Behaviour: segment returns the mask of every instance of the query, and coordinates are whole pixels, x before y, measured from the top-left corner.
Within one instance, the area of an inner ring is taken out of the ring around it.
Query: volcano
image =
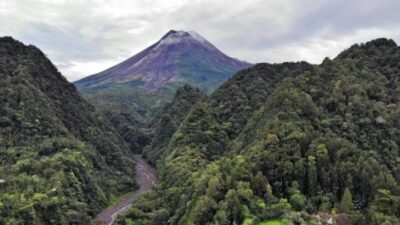
[[[199,87],[208,92],[212,91],[226,80],[232,76],[239,70],[251,66],[251,64],[228,56],[222,52],[200,35],[192,31],[188,32],[171,30],[166,34],[157,42],[139,53],[120,63],[106,70],[79,80],[75,84],[79,89],[84,90],[111,87],[114,85],[126,84],[130,86],[137,87],[149,91],[155,91],[162,87],[166,86],[176,88],[185,84],[190,84]]]

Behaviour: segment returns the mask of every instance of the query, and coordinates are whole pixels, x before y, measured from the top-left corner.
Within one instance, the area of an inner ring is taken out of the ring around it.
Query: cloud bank
[[[303,0],[196,0],[189,1],[181,0],[133,0],[129,1],[115,0],[0,0],[0,36],[11,36],[28,44],[34,44],[43,50],[65,76],[71,81],[99,72],[137,53],[155,42],[171,29],[182,30],[195,30],[228,55],[254,63],[261,62],[306,61],[319,64],[325,57],[333,57],[345,48],[354,43],[363,42],[380,37],[392,38],[400,44],[400,0],[321,0],[317,1]]]

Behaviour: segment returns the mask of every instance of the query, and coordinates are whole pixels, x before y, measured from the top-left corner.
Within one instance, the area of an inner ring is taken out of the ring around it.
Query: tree
[[[393,195],[389,190],[382,189],[378,189],[375,198],[371,207],[374,211],[386,214],[387,215],[393,215],[399,217],[400,217],[400,196]]]
[[[268,182],[267,178],[259,171],[254,178],[252,183],[253,189],[256,195],[260,196],[261,197],[265,197],[266,191],[267,193],[267,188]]]
[[[312,196],[316,194],[317,190],[317,170],[314,156],[308,156],[308,194]]]
[[[354,209],[354,205],[351,192],[349,188],[346,188],[343,194],[342,199],[340,205],[340,211],[345,213],[349,213],[353,211]]]
[[[213,215],[217,206],[217,205],[213,199],[207,196],[201,196],[197,201],[195,206],[193,210],[193,223],[196,224],[205,224],[209,221],[212,220]]]
[[[289,202],[293,209],[295,209],[297,211],[302,211],[304,209],[306,201],[305,197],[301,194],[295,193],[290,197],[290,201]]]

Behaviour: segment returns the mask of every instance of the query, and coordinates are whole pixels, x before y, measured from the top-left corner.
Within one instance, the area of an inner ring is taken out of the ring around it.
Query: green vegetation
[[[184,85],[178,89],[172,102],[165,104],[155,115],[151,126],[153,131],[153,138],[150,145],[143,150],[144,154],[149,160],[155,164],[161,159],[165,156],[164,150],[172,136],[176,131],[181,123],[189,112],[189,111],[194,104],[205,98],[205,94],[198,89],[189,85]]]
[[[80,97],[74,86],[66,81],[40,50],[33,46],[26,46],[8,37],[0,38],[0,202],[0,224],[12,225],[21,224],[89,224],[93,216],[103,208],[107,206],[113,196],[136,188],[136,184],[132,176],[134,172],[134,164],[128,160],[129,149],[111,127],[108,121],[94,111],[93,107]]]
[[[283,225],[281,221],[279,220],[272,220],[270,221],[266,221],[259,224],[260,225]]]
[[[179,89],[172,102],[159,109],[151,107],[148,100],[139,101],[140,95],[117,99],[112,95],[108,98],[93,100],[103,114],[97,114],[92,107],[77,94],[74,86],[68,83],[37,48],[24,45],[10,38],[1,38],[0,43],[0,161],[0,224],[89,224],[92,217],[119,195],[133,190],[136,186],[133,180],[133,163],[129,160],[132,152],[141,152],[158,167],[159,182],[154,191],[141,196],[125,214],[117,219],[117,224],[128,225],[198,225],[207,224],[220,225],[233,224],[254,225],[258,224],[315,225],[321,217],[338,217],[344,219],[348,216],[354,225],[399,224],[400,210],[400,78],[400,49],[392,40],[378,39],[362,45],[354,45],[331,60],[326,58],[321,65],[311,65],[306,62],[274,64],[260,64],[240,72],[207,98],[198,88],[186,86]],[[138,100],[137,106],[129,103]]]
[[[347,188],[346,188],[343,194],[343,196],[341,200],[340,209],[340,211],[345,212],[352,212],[354,209],[354,204],[352,199],[352,195],[349,189]]]
[[[80,93],[106,118],[110,121],[113,127],[129,146],[132,152],[137,153],[142,152],[143,148],[149,144],[151,140],[149,125],[147,125],[153,115],[164,102],[170,99],[169,97],[163,98],[162,92],[158,95],[144,92],[137,89],[135,84],[127,84],[121,86],[117,85],[101,87],[94,89],[79,89]]]
[[[332,216],[336,215],[335,211],[346,213],[355,225],[370,224],[398,224],[398,201],[400,194],[399,175],[400,145],[400,104],[399,75],[400,50],[392,40],[378,39],[362,45],[355,45],[340,54],[333,60],[327,59],[320,65],[311,65],[306,63],[260,64],[240,72],[224,84],[207,99],[194,105],[162,151],[166,156],[158,163],[159,183],[154,192],[137,201],[123,218],[118,219],[117,224],[128,224],[133,221],[137,224],[159,224],[160,218],[168,224],[259,224],[263,221],[281,220],[282,224],[317,224],[311,215],[325,212]]]

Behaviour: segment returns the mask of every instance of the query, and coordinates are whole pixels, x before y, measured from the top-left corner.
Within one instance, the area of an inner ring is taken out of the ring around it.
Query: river
[[[156,174],[155,169],[151,166],[143,159],[141,155],[134,155],[136,164],[135,171],[136,169],[136,180],[140,188],[136,191],[123,197],[118,203],[106,209],[98,214],[95,219],[101,222],[102,225],[112,225],[118,214],[123,212],[128,209],[131,204],[140,196],[146,192],[152,189],[156,182]]]

